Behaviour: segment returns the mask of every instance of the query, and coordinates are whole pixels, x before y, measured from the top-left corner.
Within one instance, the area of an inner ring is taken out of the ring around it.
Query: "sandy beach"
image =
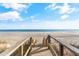
[[[38,46],[39,45],[43,43],[43,38],[45,37],[46,39],[47,35],[50,35],[59,40],[61,40],[69,44],[73,44],[79,46],[79,34],[75,32],[0,32],[0,40],[3,40],[10,44],[12,46],[10,48],[15,45],[18,44],[16,43],[22,40],[24,40],[24,38],[28,37],[30,37],[28,38],[33,37],[33,39],[36,39],[37,41]],[[54,43],[52,39],[51,42],[52,40],[52,45]]]
[[[22,32],[0,32],[0,40],[6,41],[8,43],[12,46],[16,44],[18,41],[22,40],[26,37],[26,33]]]

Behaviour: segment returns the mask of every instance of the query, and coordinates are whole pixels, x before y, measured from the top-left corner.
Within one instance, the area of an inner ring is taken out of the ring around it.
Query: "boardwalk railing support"
[[[30,37],[30,45],[32,42],[32,37]]]
[[[21,55],[22,57],[24,52],[23,49],[23,44],[21,47]]]
[[[19,56],[23,56],[23,45],[19,47],[18,52]]]
[[[30,44],[29,49],[30,47],[29,51],[28,55],[29,55],[32,49],[32,42],[33,38],[31,36],[30,39]]]
[[[50,35],[48,35],[47,40],[47,46],[50,42],[51,43]],[[48,48],[49,49],[50,49],[49,45]]]
[[[49,34],[47,38],[49,44],[50,43],[51,43],[50,35]]]
[[[50,37],[50,38],[55,40],[55,41],[59,43],[59,54],[57,55],[61,56],[65,55],[64,51],[65,53],[64,47],[70,51],[72,51],[70,52],[77,56],[79,56],[79,49],[63,41],[55,38],[51,36]],[[49,36],[47,37],[49,38]],[[49,40],[50,40],[51,39],[49,39]],[[48,40],[48,42],[49,42],[49,41]],[[50,45],[51,45],[51,44],[50,43]]]
[[[62,56],[64,55],[64,49],[63,45],[59,43],[59,55]]]

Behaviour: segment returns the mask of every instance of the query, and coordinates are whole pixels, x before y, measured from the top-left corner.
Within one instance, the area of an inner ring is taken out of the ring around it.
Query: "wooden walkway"
[[[79,56],[79,49],[74,47],[75,46],[70,45],[65,42],[64,42],[61,40],[59,40],[49,35],[45,38],[41,37],[31,37],[25,38],[25,39],[20,41],[14,46],[9,49],[8,49],[2,53],[1,52],[0,56],[53,56],[51,55],[58,56],[62,56],[66,55],[71,56],[69,55]],[[58,45],[57,47],[55,43],[55,47],[53,42],[52,41],[52,40],[57,41],[55,42],[59,44]],[[38,41],[37,42],[37,43],[34,42]],[[66,51],[67,48],[68,51]],[[56,48],[59,47],[58,49]]]
[[[49,51],[48,47],[44,47],[40,45],[41,46],[37,46],[33,47],[30,53],[30,56],[52,56],[52,54],[50,50]]]

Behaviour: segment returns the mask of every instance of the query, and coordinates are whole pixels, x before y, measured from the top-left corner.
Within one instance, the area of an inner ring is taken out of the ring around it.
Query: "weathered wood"
[[[21,47],[19,47],[18,50],[18,56],[21,56]],[[12,52],[12,54],[13,54],[13,53]]]
[[[19,56],[23,56],[23,45],[19,47],[18,50],[18,54]]]
[[[62,56],[64,55],[64,48],[62,44],[59,44],[59,55]]]
[[[47,44],[52,42],[51,41],[50,37],[51,39],[50,35],[48,35],[46,40]],[[47,48],[50,49],[50,47]]]
[[[2,53],[1,52],[0,56],[9,56],[13,54],[11,53],[14,53],[18,48],[24,44],[25,44],[25,42],[29,40],[29,36],[28,38],[23,39],[25,40],[20,41],[14,46],[6,50]]]
[[[32,49],[33,44],[35,44],[35,41],[32,40],[34,40],[31,36],[30,41],[30,45],[27,50],[25,54],[23,55],[26,56],[30,53],[30,52]]]
[[[30,37],[30,45],[32,42],[32,37]]]
[[[23,55],[26,56],[27,56],[32,48],[32,43],[28,48],[25,54]]]
[[[49,34],[47,38],[49,44],[50,43],[51,43],[50,35]]]
[[[68,49],[69,50],[74,53],[74,54],[79,56],[79,49],[75,48],[74,46],[70,45],[65,42],[64,42],[61,40],[55,39],[55,38],[50,36],[49,34],[47,38],[48,42],[48,44],[49,48],[53,51],[52,52],[56,53],[54,54],[57,55],[56,50],[55,52],[55,48],[54,50],[50,44],[51,42],[51,38],[58,42],[59,44],[59,46],[60,50],[59,48],[60,52],[59,52],[61,56],[65,55],[62,53],[64,53],[63,49],[64,51],[64,47]],[[0,56],[8,56],[12,55],[15,51],[19,49],[19,54],[23,56],[23,51],[24,47],[23,46],[26,42],[27,40],[28,42],[29,38],[25,38],[24,40],[20,41],[14,46],[4,51],[4,52],[0,54]],[[26,55],[24,56],[28,55],[29,52],[32,48],[33,43],[32,45],[33,41],[32,43],[32,38],[31,36],[30,41],[29,48],[28,49],[24,55]]]
[[[23,49],[24,48],[22,44],[21,49],[21,56],[23,56],[23,52],[24,54]]]
[[[63,40],[54,39],[56,38],[49,36],[56,41],[60,44],[61,44],[60,48],[61,52],[60,50],[61,54],[62,55],[63,55],[62,50],[63,52],[63,45],[65,47],[76,55],[79,56],[79,49],[74,47],[74,46],[68,44],[68,43],[61,41]]]
[[[50,43],[48,43],[48,46],[52,53],[53,54],[55,54],[55,56],[58,56],[58,54],[55,49],[54,49]]]
[[[44,36],[43,41],[43,46],[47,46],[48,41],[47,40]]]

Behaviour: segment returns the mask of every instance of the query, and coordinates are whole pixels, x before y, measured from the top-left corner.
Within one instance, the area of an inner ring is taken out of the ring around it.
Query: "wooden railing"
[[[30,38],[25,38],[25,39],[18,42],[17,43],[17,44],[12,47],[11,47],[3,52],[3,53],[0,54],[0,56],[14,56],[15,55],[20,56],[24,56],[28,55],[30,51],[32,48],[32,44],[31,40],[32,42],[32,37]],[[28,45],[27,43],[28,41]]]
[[[64,55],[64,50],[65,48],[68,49],[69,51],[72,52],[74,55],[79,56],[79,49],[71,45],[68,44],[66,42],[63,42],[62,40],[59,40],[49,35],[48,35],[48,37],[46,38],[47,44],[49,50],[50,49],[52,53],[53,54],[57,56],[63,56]],[[6,50],[4,52],[0,54],[0,56],[13,56],[16,55],[16,56],[26,56],[26,55],[29,55],[30,52],[32,48],[33,42],[32,42],[33,39],[31,36],[30,38],[26,38],[24,40],[18,42],[17,44],[10,48]],[[59,44],[58,47],[59,47],[59,51],[56,51],[56,49],[54,49],[54,47],[52,46],[53,43],[52,43],[52,40],[55,40]],[[51,44],[52,43],[52,44]]]
[[[48,44],[47,42],[48,47],[52,52],[53,53],[57,56],[60,55],[58,56],[63,56],[64,54],[64,47],[74,54],[74,55],[79,56],[79,49],[71,45],[70,45],[67,43],[57,39],[49,35],[48,34],[47,40]],[[57,51],[53,48],[52,44],[54,43],[51,44],[51,41],[52,39],[56,41],[58,44],[59,42],[59,52],[55,52]]]

